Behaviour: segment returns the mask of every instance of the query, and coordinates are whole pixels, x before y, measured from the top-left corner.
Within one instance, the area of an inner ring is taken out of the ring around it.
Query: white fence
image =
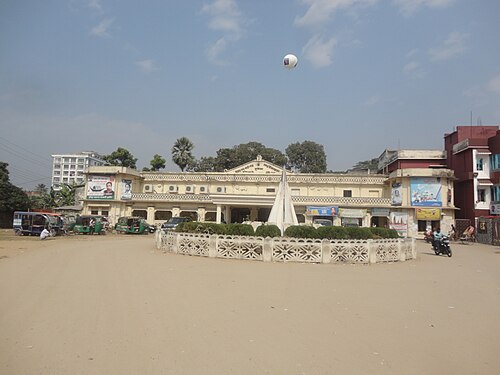
[[[235,236],[166,232],[159,230],[156,234],[156,245],[158,249],[179,254],[217,258],[257,260],[261,261],[315,263],[358,263],[365,264],[372,263],[405,261],[411,259],[416,259],[415,239],[348,240],[308,239]]]

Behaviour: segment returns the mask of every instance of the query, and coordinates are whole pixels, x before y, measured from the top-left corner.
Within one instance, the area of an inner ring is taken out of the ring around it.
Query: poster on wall
[[[408,214],[400,212],[391,212],[389,218],[389,228],[391,229],[395,229],[398,233],[399,235],[403,237],[407,237],[408,225]]]
[[[442,207],[441,189],[441,185],[440,181],[436,178],[411,178],[411,183],[410,187],[411,191],[411,205],[414,206],[437,207]]]
[[[402,204],[402,184],[400,183],[394,183],[392,184],[391,193],[391,205],[394,206],[401,206]]]
[[[306,215],[315,216],[337,216],[338,214],[338,207],[332,206],[307,206],[306,209]]]
[[[128,179],[122,179],[121,182],[121,199],[124,200],[131,200],[132,198],[132,180]]]
[[[439,208],[416,208],[416,219],[419,220],[423,220],[427,221],[428,220],[433,221],[437,221],[441,220],[441,209]]]
[[[115,180],[114,176],[108,176],[104,175],[92,176],[93,175],[87,177],[87,199],[99,199],[101,200],[114,199]]]

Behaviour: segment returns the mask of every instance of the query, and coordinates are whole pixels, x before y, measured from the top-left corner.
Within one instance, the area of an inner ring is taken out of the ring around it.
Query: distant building
[[[391,194],[390,211],[390,226],[406,228],[409,236],[416,236],[418,232],[422,232],[429,228],[440,228],[445,234],[449,231],[455,219],[456,208],[453,202],[453,187],[454,175],[452,170],[446,166],[446,152],[439,150],[386,150],[379,156],[379,172],[388,175],[387,184]]]
[[[496,208],[500,208],[500,134],[498,126],[457,126],[456,130],[449,134],[445,134],[444,140],[448,167],[454,170],[456,178],[454,203],[460,209],[457,213],[457,219],[469,219],[474,226],[478,217],[495,214]]]
[[[108,164],[103,160],[103,156],[93,151],[84,151],[84,152],[69,154],[58,154],[52,155],[53,162],[52,173],[52,187],[56,190],[60,189],[61,184],[65,183],[68,184],[81,184],[85,183],[84,173],[86,168],[94,166],[102,166]]]

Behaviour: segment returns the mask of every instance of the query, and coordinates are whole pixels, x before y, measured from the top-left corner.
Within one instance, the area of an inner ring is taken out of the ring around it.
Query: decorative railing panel
[[[404,261],[416,258],[415,239],[349,240],[336,240],[300,239],[283,237],[277,238],[271,238],[235,236],[165,232],[159,231],[156,236],[156,247],[165,251],[190,255],[231,259],[240,259],[285,262],[318,263],[357,263],[361,264]]]
[[[272,241],[273,245],[272,256],[273,261],[282,261],[287,262],[287,261],[319,263],[322,261],[321,240],[286,238],[279,238]]]
[[[259,260],[263,260],[263,247],[264,239],[261,237],[228,236],[219,236],[217,240],[217,257],[238,259]]]

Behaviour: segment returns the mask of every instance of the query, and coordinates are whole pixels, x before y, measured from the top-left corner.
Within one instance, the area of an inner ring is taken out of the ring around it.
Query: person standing
[[[89,234],[94,234],[95,230],[95,219],[93,218],[91,218],[89,224]]]

